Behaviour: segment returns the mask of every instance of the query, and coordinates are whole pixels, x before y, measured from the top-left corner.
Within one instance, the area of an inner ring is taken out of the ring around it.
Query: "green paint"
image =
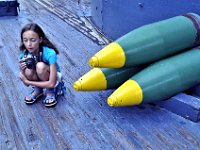
[[[174,95],[184,91],[200,83],[200,50],[198,49],[193,49],[183,53],[173,56],[163,60],[157,62],[144,69],[134,76],[131,79],[136,81],[141,87],[143,91],[143,101],[146,102],[150,102],[167,99]]]
[[[103,68],[101,69],[105,76],[107,81],[107,89],[113,89],[118,87],[131,77],[142,69],[142,67],[133,67],[129,68],[121,68],[117,69],[111,68]]]
[[[186,17],[182,16],[178,16],[169,19],[150,24],[136,29],[123,36],[116,41],[119,45],[120,44],[124,51],[126,56],[126,59],[125,66],[134,66],[147,63],[151,63],[167,56],[169,56],[178,52],[183,51],[187,48],[191,48],[194,45],[196,37],[196,32],[197,32],[194,25],[192,21]],[[194,15],[200,20],[199,16],[195,14],[192,15]]]

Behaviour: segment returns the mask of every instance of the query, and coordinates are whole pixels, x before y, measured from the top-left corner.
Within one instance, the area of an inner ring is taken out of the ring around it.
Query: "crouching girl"
[[[37,99],[45,93],[46,98],[44,100],[45,106],[53,106],[57,104],[56,96],[57,96],[59,92],[62,94],[62,91],[58,91],[63,89],[57,88],[61,85],[59,84],[63,84],[61,77],[60,68],[57,62],[57,54],[59,54],[59,52],[54,45],[50,42],[41,28],[41,27],[34,23],[30,23],[23,27],[21,31],[21,38],[20,51],[21,51],[19,64],[20,68],[20,78],[26,86],[31,86],[33,87],[33,91],[27,96],[26,96],[24,100],[26,104],[31,104],[37,101]]]

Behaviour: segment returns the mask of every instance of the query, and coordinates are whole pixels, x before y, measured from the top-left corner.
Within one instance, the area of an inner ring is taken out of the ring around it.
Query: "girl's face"
[[[29,30],[27,31],[25,31],[22,36],[23,43],[26,49],[30,52],[34,53],[38,53],[39,51],[39,46],[42,41],[42,37],[41,39],[36,32]]]

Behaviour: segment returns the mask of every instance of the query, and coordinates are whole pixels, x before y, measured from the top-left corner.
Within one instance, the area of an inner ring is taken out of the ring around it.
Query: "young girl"
[[[29,24],[28,24],[22,29],[21,34],[21,38],[20,51],[23,51],[20,55],[20,59],[19,63],[20,67],[20,78],[26,86],[30,86],[29,85],[33,86],[33,90],[29,95],[25,97],[25,103],[30,104],[34,103],[43,93],[43,89],[45,89],[46,97],[44,100],[45,106],[53,106],[57,104],[56,96],[57,92],[56,87],[55,89],[56,83],[58,86],[59,81],[61,81],[60,67],[57,63],[57,54],[59,54],[59,52],[56,48],[48,39],[41,28],[37,24],[31,23]],[[28,61],[28,58],[32,58],[31,61]]]

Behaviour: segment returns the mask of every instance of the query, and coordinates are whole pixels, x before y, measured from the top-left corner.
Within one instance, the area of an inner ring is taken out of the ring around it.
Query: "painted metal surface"
[[[111,108],[107,105],[105,100],[112,91],[85,92],[78,92],[73,89],[72,83],[78,79],[82,74],[91,68],[87,65],[88,59],[102,47],[92,41],[86,36],[75,29],[57,15],[47,9],[33,0],[29,1],[24,1],[20,0],[21,7],[21,11],[18,17],[6,17],[0,18],[0,143],[1,149],[18,149],[22,150],[33,149],[51,150],[76,149],[107,149],[111,150],[120,149],[179,149],[183,150],[190,149],[198,150],[200,146],[200,123],[195,123],[181,117],[157,106],[149,105],[143,105],[138,107],[116,108]],[[41,101],[31,106],[27,106],[23,101],[24,96],[30,91],[21,82],[18,77],[18,56],[19,34],[20,30],[26,23],[31,21],[38,23],[44,30],[47,35],[56,45],[60,51],[59,60],[64,78],[67,88],[67,93],[64,97],[60,97],[58,104],[55,108],[48,109],[43,105]]]
[[[165,101],[161,101],[157,103],[156,104],[160,106],[165,108],[165,109],[169,110],[178,115],[195,122],[198,122],[200,118],[200,99],[196,97],[183,93],[181,93]]]
[[[200,16],[193,13],[190,13],[182,15],[176,16],[168,19],[145,25],[131,31],[110,44],[106,46],[92,57],[89,62],[92,67],[116,68],[141,65],[154,62],[158,60],[174,54],[180,52],[182,52],[186,50],[196,46],[200,44],[199,28],[200,24]]]
[[[155,22],[175,16],[187,13],[189,12],[193,12],[198,14],[200,11],[199,4],[200,6],[200,1],[198,0],[193,0],[189,2],[188,0],[164,0],[166,1],[154,0],[153,2],[150,0],[114,0],[93,0],[92,3],[92,10],[91,14],[94,22],[100,29],[105,34],[110,38],[114,40],[115,40],[130,31],[143,25]]]
[[[5,16],[16,16],[18,15],[19,3],[18,4],[17,0],[0,0],[0,17]]]
[[[135,105],[142,102],[152,102],[156,101],[165,100],[181,92],[183,92],[199,84],[200,82],[200,66],[199,59],[200,53],[199,49],[194,49],[178,54],[156,62],[147,67],[132,77],[117,89],[108,99],[112,105],[113,106],[126,106]]]
[[[142,69],[142,67],[130,67],[128,68],[121,68],[117,69],[111,68],[94,68],[89,71],[79,78],[73,85],[74,89],[78,91],[92,91],[103,90],[114,89],[118,87],[131,77]]]

